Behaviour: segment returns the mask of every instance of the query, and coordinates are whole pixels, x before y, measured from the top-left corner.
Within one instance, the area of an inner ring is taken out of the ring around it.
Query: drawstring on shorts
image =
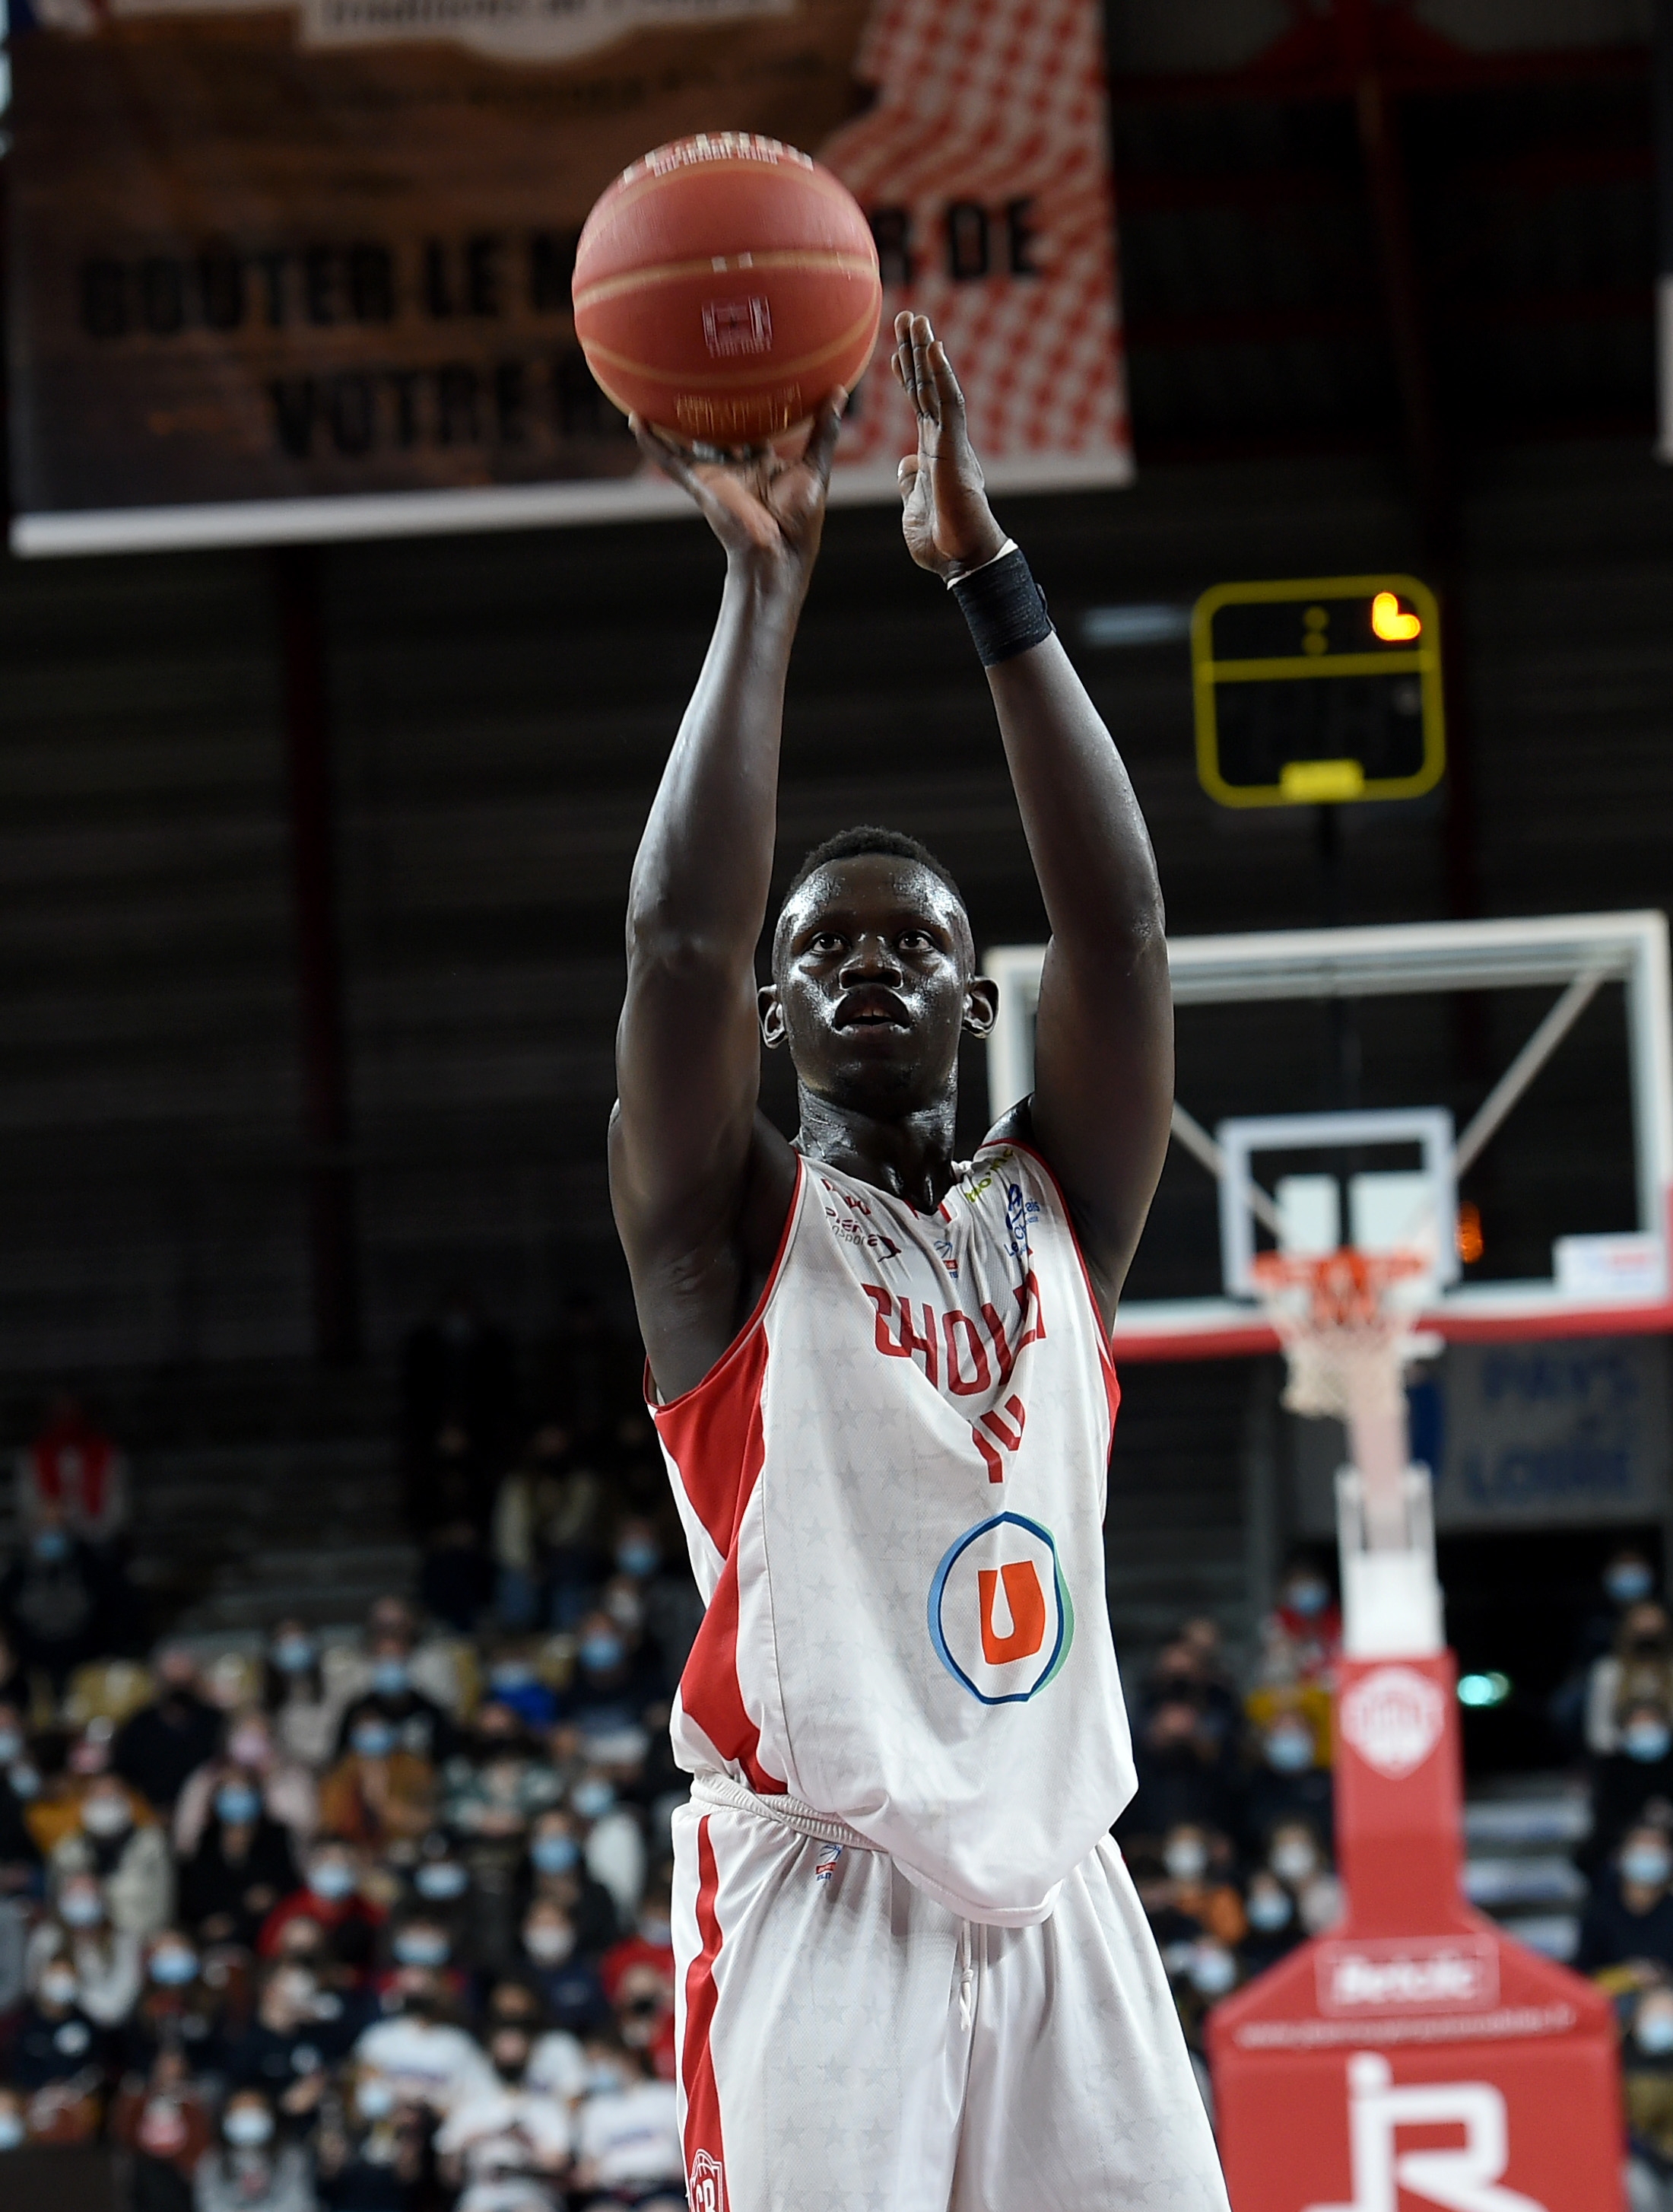
[[[972,1923],[967,1920],[961,1920],[959,1998],[961,2031],[967,2033],[973,2027],[976,1996],[976,1972],[973,1954]]]

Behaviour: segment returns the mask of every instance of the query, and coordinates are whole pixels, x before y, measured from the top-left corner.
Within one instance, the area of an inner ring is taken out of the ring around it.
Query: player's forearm
[[[1058,639],[1055,636],[988,670],[989,679],[1024,828],[1058,951],[1075,966],[1103,967],[1124,948],[1133,957],[1162,944],[1164,909],[1154,852],[1136,793],[1110,732],[1090,700]]]
[[[777,787],[785,686],[800,599],[738,561],[729,564],[721,610],[707,655],[662,778],[636,857],[629,896],[628,937],[630,957],[751,963],[768,898],[775,838]]]

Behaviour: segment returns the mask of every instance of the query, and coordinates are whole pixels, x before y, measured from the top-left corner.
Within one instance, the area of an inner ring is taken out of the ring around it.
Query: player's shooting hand
[[[767,447],[725,462],[700,459],[639,416],[629,417],[634,436],[646,456],[685,489],[705,515],[732,562],[803,590],[817,552],[824,518],[832,461],[847,394],[840,389],[829,394],[821,406],[804,451],[798,457],[785,459]]]
[[[901,459],[898,478],[903,498],[903,532],[916,563],[949,580],[996,556],[1005,537],[989,508],[981,468],[969,441],[964,397],[941,342],[936,338],[927,317],[903,313],[895,317],[894,370],[917,414],[918,452]]]

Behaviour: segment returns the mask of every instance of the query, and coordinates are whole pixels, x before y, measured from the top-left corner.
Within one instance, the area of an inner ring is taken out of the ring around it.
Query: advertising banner
[[[8,263],[13,547],[38,554],[537,525],[676,511],[682,495],[643,468],[621,419],[593,385],[573,337],[569,284],[576,236],[597,192],[646,149],[694,131],[756,131],[812,151],[851,185],[873,224],[889,317],[907,303],[932,315],[967,387],[977,445],[996,489],[1070,488],[1124,482],[1131,471],[1121,370],[1100,17],[1096,0],[34,0],[35,19],[15,29]],[[894,497],[894,460],[912,442],[905,408],[881,357],[856,392],[838,462],[837,498]]]

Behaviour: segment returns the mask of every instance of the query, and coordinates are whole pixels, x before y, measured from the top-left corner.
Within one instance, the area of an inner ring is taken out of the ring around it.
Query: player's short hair
[[[876,825],[856,825],[833,834],[806,854],[786,888],[781,908],[814,873],[828,864],[852,857],[876,854],[908,860],[927,869],[952,891],[962,908],[965,903],[960,887],[948,867],[921,842],[903,832]]]
[[[961,890],[949,868],[921,842],[903,832],[876,825],[857,825],[834,834],[807,853],[785,889],[775,926],[773,953],[775,973],[784,945],[786,917],[797,892],[813,875],[827,865],[860,855],[878,854],[904,860],[923,867],[948,889],[957,903],[961,953],[967,964],[974,969],[974,939]]]

